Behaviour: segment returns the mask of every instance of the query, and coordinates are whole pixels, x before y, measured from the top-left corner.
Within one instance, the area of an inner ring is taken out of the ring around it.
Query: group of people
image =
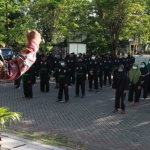
[[[59,53],[54,54],[50,53],[46,55],[42,54],[37,54],[37,60],[32,66],[23,76],[23,82],[24,94],[25,98],[31,99],[33,97],[32,90],[32,85],[36,84],[36,76],[40,78],[40,92],[49,92],[49,82],[51,74],[55,77],[56,84],[55,89],[59,88],[58,95],[58,102],[63,101],[63,91],[64,93],[66,103],[69,99],[68,86],[75,86],[75,97],[79,97],[80,95],[83,99],[85,95],[85,80],[88,79],[89,83],[89,93],[93,90],[98,93],[100,88],[102,90],[104,86],[106,86],[108,78],[108,85],[114,89],[115,93],[115,110],[112,112],[117,112],[120,106],[120,98],[121,100],[121,105],[122,113],[126,112],[125,111],[125,106],[124,102],[127,90],[129,90],[129,94],[128,99],[132,103],[129,105],[134,105],[138,102],[141,95],[141,91],[143,88],[143,97],[145,101],[147,97],[147,92],[150,93],[150,89],[149,87],[150,83],[149,76],[150,64],[150,60],[147,65],[144,61],[139,68],[135,62],[135,58],[129,54],[126,58],[123,52],[121,56],[119,52],[114,59],[110,53],[102,53],[101,55],[97,55],[92,53],[88,53],[84,54],[79,54],[75,55],[74,53],[66,54],[66,58],[62,58]],[[81,96],[79,90],[81,85]],[[17,84],[16,88],[20,87]],[[135,98],[132,97],[135,93]],[[17,81],[18,80],[20,81],[21,76]],[[94,80],[94,85],[92,84]],[[112,74],[113,76],[113,81],[112,78]]]
[[[112,88],[114,89],[115,95],[115,108],[113,111],[114,113],[117,112],[120,107],[120,99],[121,101],[121,109],[122,109],[121,113],[124,114],[125,112],[125,103],[124,103],[127,91],[128,90],[129,90],[128,97],[128,101],[130,102],[130,106],[135,106],[139,101],[142,96],[143,98],[143,100],[146,101],[147,97],[150,93],[150,60],[147,62],[149,63],[143,62],[142,61],[140,66],[134,63],[131,68],[128,74],[126,73],[125,68],[123,65],[119,65],[118,69],[115,72],[113,79],[113,84]],[[143,95],[141,95],[141,91],[143,90]]]

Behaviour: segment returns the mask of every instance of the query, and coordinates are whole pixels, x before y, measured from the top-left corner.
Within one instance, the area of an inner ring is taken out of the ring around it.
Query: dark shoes
[[[63,102],[63,100],[60,100],[60,99],[55,102]]]
[[[118,109],[114,109],[113,112],[114,113],[118,112]],[[121,114],[125,114],[125,110],[123,110],[122,109]]]
[[[75,97],[79,97],[78,93],[77,95],[76,93]],[[84,98],[84,95],[82,95],[81,98]]]
[[[30,100],[31,99],[33,98],[31,97],[24,97],[26,96],[22,97],[22,98]]]
[[[114,113],[118,112],[118,109],[114,109],[113,112]]]
[[[20,89],[20,86],[16,86],[15,89]]]
[[[122,110],[121,113],[124,114],[125,114],[125,110]]]
[[[55,102],[65,102],[62,100],[58,100]],[[66,100],[66,104],[68,101],[70,100]]]

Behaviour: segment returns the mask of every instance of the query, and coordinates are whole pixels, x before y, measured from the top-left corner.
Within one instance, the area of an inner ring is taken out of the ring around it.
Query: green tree
[[[125,33],[128,33],[126,37],[130,38],[129,37],[133,34],[134,30],[133,28],[135,28],[136,31],[138,31],[138,37],[140,34],[140,39],[141,37],[141,32],[144,36],[144,31],[142,27],[140,30],[139,25],[141,28],[141,23],[144,28],[144,21],[147,25],[148,22],[145,22],[146,17],[144,12],[142,8],[145,4],[142,0],[136,0],[138,1],[130,0],[117,0],[113,1],[107,0],[94,0],[93,2],[96,15],[99,19],[99,24],[101,25],[104,37],[106,40],[109,51],[110,49],[115,57],[117,46],[118,48],[118,43],[121,35],[125,35]],[[140,16],[143,16],[143,21],[141,20]],[[142,11],[142,15],[138,15],[141,13]],[[122,36],[123,38],[126,36]],[[127,32],[130,31],[129,33]],[[140,22],[139,20],[140,18]],[[132,30],[131,28],[132,26]]]
[[[1,10],[0,13],[1,17],[0,18],[1,27],[0,28],[0,43],[7,43],[5,44],[11,46],[15,43],[24,43],[24,37],[21,35],[25,33],[25,31],[30,27],[28,23],[28,22],[30,19],[30,17],[26,15],[27,9],[28,11],[28,6],[30,2],[30,0],[24,0],[20,1],[12,0],[1,0],[0,5]]]

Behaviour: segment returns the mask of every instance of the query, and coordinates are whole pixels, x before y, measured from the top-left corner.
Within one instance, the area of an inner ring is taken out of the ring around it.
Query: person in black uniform
[[[67,63],[67,66],[69,70],[69,87],[70,85],[74,86],[75,80],[75,73],[76,59],[74,57],[75,55],[71,53]]]
[[[142,62],[141,65],[140,69],[141,73],[141,89],[139,91],[139,99],[141,96],[141,91],[143,88],[143,100],[145,101],[147,97],[147,89],[148,79],[149,77],[148,70],[147,66],[145,62]]]
[[[86,72],[85,77],[86,79],[86,74],[88,74],[88,79],[89,77],[89,70],[88,66],[89,68],[89,63],[91,60],[91,58],[88,52],[87,51],[85,58],[84,56],[83,62],[86,66]]]
[[[107,77],[108,77],[109,83],[110,87],[111,85],[111,80],[112,66],[112,62],[109,58],[109,56],[110,55],[106,54],[106,59],[104,59],[104,86],[106,86]]]
[[[118,53],[116,57],[116,59],[114,59],[113,65],[115,70],[118,70],[118,68],[121,63],[120,54]]]
[[[20,89],[21,82],[22,76],[19,77],[19,78],[14,81],[14,84],[16,89]]]
[[[57,53],[56,52],[55,57],[53,60],[53,64],[52,68],[54,76],[56,81],[56,85],[55,89],[59,88],[58,83],[58,70],[61,66],[60,63],[62,60],[62,58],[61,58],[59,53]]]
[[[131,58],[129,52],[128,55],[126,58],[126,71],[128,75],[131,68]]]
[[[33,98],[32,87],[32,82],[33,76],[32,78],[34,71],[33,67],[30,67],[30,68],[27,72],[23,74],[23,85],[24,97],[22,98],[25,98],[29,99]]]
[[[104,61],[105,57],[105,53],[101,53],[101,57]]]
[[[75,73],[76,71],[76,93],[75,97],[78,97],[79,95],[79,86],[81,85],[82,96],[81,97],[83,98],[85,94],[85,81],[86,67],[82,62],[82,61],[81,57],[79,60],[78,58],[78,64],[77,62]]]
[[[36,61],[35,62],[37,67],[36,70],[36,77],[40,78],[39,77],[39,72],[38,68],[39,70],[39,65],[41,61],[41,56],[38,52],[36,55]]]
[[[36,73],[37,69],[36,62],[31,66],[33,70],[32,79],[32,85],[34,86],[36,83]]]
[[[135,62],[135,57],[134,59],[133,54],[131,54],[130,58],[131,62],[130,67],[132,67]]]
[[[58,98],[57,102],[63,102],[62,97],[63,99],[63,92],[64,90],[65,100],[67,103],[69,99],[68,89],[69,77],[69,71],[67,67],[66,66],[65,61],[61,61],[61,67],[57,70],[58,72],[58,78],[59,76],[58,80],[59,90],[58,94]]]
[[[67,53],[65,58],[65,62],[68,62],[69,58],[69,53]]]
[[[150,59],[149,59],[147,64],[148,72],[149,72],[147,85],[147,92],[149,97],[150,93]]]
[[[122,53],[121,63],[124,67],[125,72],[126,70],[126,59],[124,53]]]
[[[49,52],[48,55],[48,59],[47,57],[48,61],[50,61],[52,67],[54,61],[53,60],[54,58],[52,52]]]
[[[91,61],[89,63],[89,91],[92,91],[92,82],[94,79],[94,88],[96,91],[97,93],[98,91],[98,74],[99,70],[98,61],[96,59],[95,53],[94,55],[93,53]]]
[[[97,58],[99,69],[98,76],[100,84],[100,89],[104,88],[103,87],[103,74],[104,64],[103,60],[99,54],[98,56],[98,60]]]
[[[40,73],[40,88],[41,92],[45,92],[45,86],[46,88],[46,92],[49,92],[49,83],[51,71],[51,66],[50,62],[49,62],[44,54],[41,56],[42,60],[40,63],[40,69],[39,67]]]
[[[120,107],[120,98],[121,100],[121,109],[122,109],[121,113],[124,114],[125,112],[125,105],[124,100],[125,102],[126,93],[129,88],[129,80],[127,74],[125,72],[123,64],[122,66],[121,64],[118,68],[118,72],[114,75],[112,88],[114,89],[115,95],[115,108],[113,112],[116,113],[114,112],[118,112],[118,110]]]
[[[110,51],[108,52],[109,58],[113,63],[113,57]]]

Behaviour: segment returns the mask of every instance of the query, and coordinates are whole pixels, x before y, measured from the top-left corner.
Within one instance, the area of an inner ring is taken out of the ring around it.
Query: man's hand
[[[29,83],[31,83],[30,79],[28,82]]]
[[[4,60],[4,64],[8,63],[6,62],[8,61]]]
[[[116,93],[116,89],[114,89],[114,93]]]
[[[126,94],[126,90],[124,90],[123,94]]]
[[[68,87],[68,84],[63,85],[66,87]]]
[[[138,86],[138,90],[142,89],[140,88],[142,87]]]

